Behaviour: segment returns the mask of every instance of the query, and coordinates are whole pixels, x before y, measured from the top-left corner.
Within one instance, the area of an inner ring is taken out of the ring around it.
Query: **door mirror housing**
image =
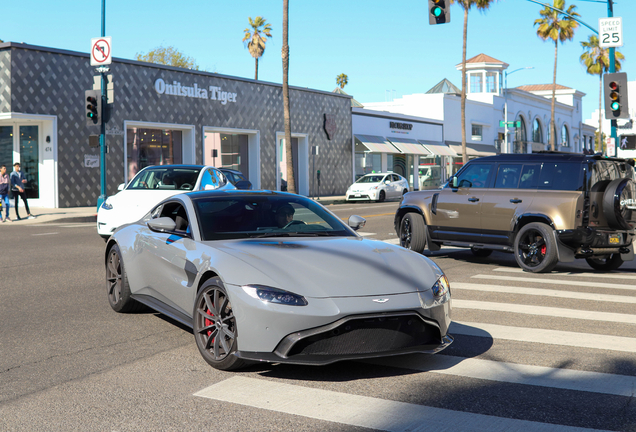
[[[349,227],[356,231],[360,229],[365,226],[367,220],[360,216],[356,215],[353,215],[349,217],[348,222]]]
[[[450,183],[453,188],[458,188],[459,186],[459,181],[457,177],[456,176],[454,176],[450,178]]]
[[[118,192],[119,191],[125,190],[124,189],[126,185],[126,183],[121,183],[120,185],[119,183],[117,190],[118,188]]]
[[[240,180],[242,181],[238,181],[235,185],[236,188],[242,190],[250,190],[252,189],[252,185],[250,181],[246,180]]]
[[[162,217],[155,219],[151,219],[147,224],[150,230],[156,232],[164,233],[165,232],[171,232],[175,231],[176,226],[176,222],[169,217]]]

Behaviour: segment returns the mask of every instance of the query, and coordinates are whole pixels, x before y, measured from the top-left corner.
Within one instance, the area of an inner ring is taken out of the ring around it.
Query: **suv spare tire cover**
[[[611,181],[607,186],[603,199],[603,212],[609,226],[614,229],[619,229],[628,230],[633,228],[636,223],[636,183],[631,179],[624,178]]]

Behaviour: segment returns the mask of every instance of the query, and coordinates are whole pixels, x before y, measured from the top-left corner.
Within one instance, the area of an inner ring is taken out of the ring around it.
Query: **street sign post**
[[[611,17],[609,18],[599,18],[599,46],[602,48],[614,48],[623,46],[622,25],[622,17]]]
[[[612,137],[607,137],[605,138],[606,148],[606,156],[611,157],[615,157],[616,155],[615,139]]]

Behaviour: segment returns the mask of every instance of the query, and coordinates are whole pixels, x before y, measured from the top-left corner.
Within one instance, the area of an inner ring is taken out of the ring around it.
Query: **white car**
[[[211,166],[195,165],[162,165],[147,167],[138,172],[136,176],[127,185],[123,184],[119,185],[119,192],[107,198],[97,211],[97,230],[99,235],[106,239],[120,226],[139,220],[158,203],[171,196],[182,193],[204,190],[235,190],[236,188],[219,169]]]
[[[386,199],[399,198],[410,190],[407,180],[403,177],[394,173],[375,173],[366,175],[360,178],[353,184],[349,187],[346,193],[346,201],[370,200],[374,200],[381,202]]]

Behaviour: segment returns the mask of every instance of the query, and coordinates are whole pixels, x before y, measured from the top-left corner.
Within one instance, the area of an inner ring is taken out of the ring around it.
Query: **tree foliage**
[[[346,74],[342,73],[338,75],[336,79],[337,84],[342,90],[348,83],[348,77]]]
[[[246,44],[251,56],[255,59],[255,80],[258,80],[258,60],[264,53],[266,45],[266,38],[272,38],[271,31],[271,24],[267,23],[265,17],[257,16],[254,20],[250,17],[248,17],[249,23],[249,27],[244,30],[244,37],[242,41]]]
[[[171,46],[166,47],[160,46],[145,54],[141,53],[136,53],[136,60],[159,64],[174,66],[195,70],[199,70],[199,66],[194,58],[185,55],[175,48]]]

